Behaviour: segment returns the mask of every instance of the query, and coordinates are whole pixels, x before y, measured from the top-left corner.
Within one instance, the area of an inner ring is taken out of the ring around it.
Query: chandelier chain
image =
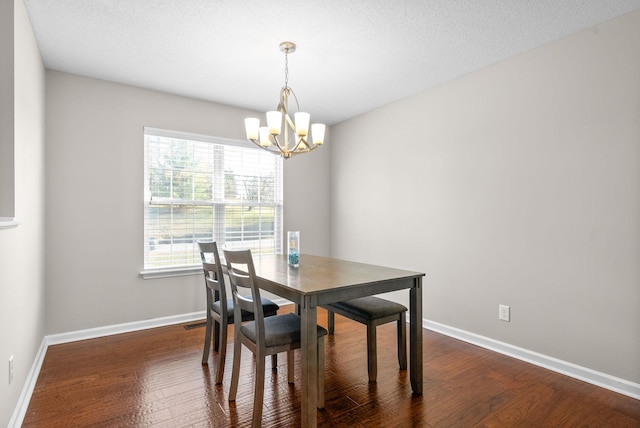
[[[288,88],[288,76],[289,78],[288,71],[288,54],[289,48],[285,49],[285,88]]]

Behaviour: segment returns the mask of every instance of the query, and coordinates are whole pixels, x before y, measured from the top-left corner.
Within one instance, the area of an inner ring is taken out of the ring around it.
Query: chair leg
[[[216,335],[216,340],[219,341],[220,345],[218,357],[218,366],[216,372],[215,384],[221,384],[223,380],[224,371],[226,359],[227,343],[227,333],[228,329],[225,323],[220,330],[218,335]]]
[[[256,355],[256,365],[254,395],[254,401],[253,416],[252,427],[261,427],[262,411],[264,394],[265,372],[265,364],[266,356],[260,352],[260,355]]]
[[[325,406],[324,387],[324,370],[325,372],[324,363],[324,335],[318,338],[317,350],[318,352],[318,372],[317,376],[318,380],[318,389],[317,393],[318,399],[318,403],[317,407],[322,410]]]
[[[328,333],[330,334],[334,334],[335,324],[335,315],[333,311],[328,310],[327,319],[328,317]]]
[[[239,380],[239,374],[241,358],[241,353],[242,345],[240,341],[238,336],[236,334],[234,341],[234,353],[232,371],[232,376],[231,383],[229,391],[229,401],[235,401],[236,399],[237,392]]]
[[[407,360],[406,337],[406,314],[403,312],[400,316],[400,318],[397,323],[397,331],[398,353],[398,358],[400,370],[407,370]]]
[[[208,359],[211,346],[212,321],[211,317],[207,315],[205,334],[204,348],[203,350],[202,365],[208,365]]]
[[[289,350],[288,352],[287,350],[287,377],[288,383],[294,383],[294,352],[293,350]]]
[[[376,324],[372,323],[367,323],[367,356],[368,372],[369,382],[376,382],[377,374],[377,361],[376,328]]]
[[[273,370],[277,369],[277,354],[273,354],[270,356],[271,362],[271,366]]]
[[[217,321],[213,321],[213,347],[215,352],[219,352],[220,342],[220,333],[221,327],[219,322]]]

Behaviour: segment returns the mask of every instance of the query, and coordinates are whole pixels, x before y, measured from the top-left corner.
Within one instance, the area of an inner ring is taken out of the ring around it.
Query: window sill
[[[140,274],[145,280],[150,279],[164,278],[182,276],[188,276],[193,275],[202,274],[202,267],[198,266],[190,266],[192,267],[175,268],[177,267],[168,268],[164,268],[146,269],[140,272]]]
[[[4,229],[13,228],[17,227],[20,223],[12,217],[0,217],[0,229]]]

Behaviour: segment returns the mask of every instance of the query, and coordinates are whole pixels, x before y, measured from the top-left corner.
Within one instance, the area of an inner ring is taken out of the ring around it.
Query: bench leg
[[[397,323],[398,360],[399,364],[400,370],[407,370],[407,360],[406,337],[406,316],[403,311]]]
[[[294,352],[293,350],[289,350],[288,352],[287,350],[287,375],[288,383],[294,383]]]
[[[376,324],[372,323],[367,323],[367,354],[368,372],[369,382],[376,382],[377,374],[377,361],[376,328]]]
[[[335,315],[333,311],[328,310],[328,333],[330,334],[334,334],[335,322]]]

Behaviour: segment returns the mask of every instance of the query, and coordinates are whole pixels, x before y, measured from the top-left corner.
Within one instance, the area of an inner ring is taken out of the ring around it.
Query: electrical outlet
[[[499,319],[503,321],[510,322],[510,307],[506,305],[499,305]]]
[[[14,374],[14,357],[12,354],[9,359],[9,375],[8,379],[10,385],[11,384],[13,380]]]

